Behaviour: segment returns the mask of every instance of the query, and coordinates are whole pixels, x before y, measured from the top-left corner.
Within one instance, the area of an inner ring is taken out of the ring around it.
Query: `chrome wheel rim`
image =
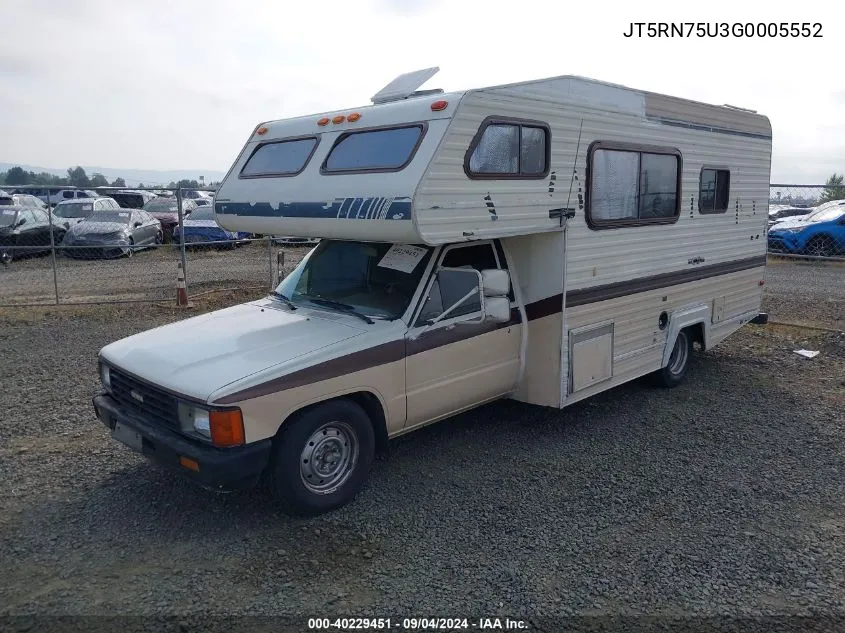
[[[300,471],[302,482],[309,491],[318,494],[330,494],[346,482],[354,470],[358,459],[359,445],[356,433],[347,423],[336,421],[332,421],[318,428],[307,440],[300,456]]]
[[[675,375],[680,374],[686,364],[689,351],[689,348],[687,342],[687,336],[685,332],[679,333],[674,347],[669,360],[669,372]]]

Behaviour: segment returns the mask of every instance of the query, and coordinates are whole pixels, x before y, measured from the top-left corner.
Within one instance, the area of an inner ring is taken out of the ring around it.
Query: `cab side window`
[[[450,278],[448,283],[440,284],[436,278],[417,320],[417,325],[421,325],[430,320],[435,318],[462,298],[474,287],[475,283],[470,275],[461,275]],[[467,268],[479,270],[499,268],[495,252],[491,243],[457,247],[449,249],[441,259],[440,266],[448,268]],[[466,301],[450,313],[445,319],[479,312],[481,308],[479,299],[475,297]]]

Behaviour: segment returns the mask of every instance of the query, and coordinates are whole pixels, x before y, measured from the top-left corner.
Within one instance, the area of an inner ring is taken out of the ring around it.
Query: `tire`
[[[158,231],[156,234],[154,243],[156,244],[154,245],[159,245],[163,244],[163,235],[162,231]]]
[[[828,235],[819,235],[812,238],[808,243],[804,250],[804,254],[811,256],[830,257],[834,255],[836,251],[836,246],[832,237]]]
[[[689,330],[684,329],[679,332],[676,339],[668,362],[666,366],[653,374],[653,382],[658,386],[668,388],[672,388],[677,386],[682,383],[687,373],[693,350],[693,340]]]
[[[128,247],[126,255],[127,258],[131,258],[133,256],[134,252],[134,240],[131,238],[129,238],[128,243]]]
[[[266,475],[270,490],[285,513],[296,516],[315,516],[331,511],[349,503],[354,499],[368,476],[375,452],[375,436],[371,420],[360,406],[348,400],[340,399],[318,405],[297,415],[283,426],[275,441],[272,454]]]
[[[13,261],[14,257],[13,252],[9,250],[0,250],[0,260],[4,265],[8,265]]]

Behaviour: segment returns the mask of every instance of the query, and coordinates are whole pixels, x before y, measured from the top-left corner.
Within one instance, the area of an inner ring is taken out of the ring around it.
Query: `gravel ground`
[[[114,442],[93,415],[90,399],[97,389],[95,354],[107,342],[185,316],[171,308],[144,305],[0,311],[0,370],[2,374],[0,444],[0,614],[101,614],[176,615],[183,630],[195,630],[213,614],[297,616],[302,631],[309,616],[505,616],[516,617],[621,614],[678,616],[845,613],[845,334],[775,325],[747,327],[719,347],[695,358],[686,383],[673,390],[654,389],[636,381],[559,412],[505,401],[470,412],[391,442],[390,453],[377,461],[368,484],[354,504],[314,520],[294,520],[279,513],[261,490],[218,497],[154,467]],[[841,279],[845,269],[811,269],[818,294],[808,302],[809,287],[782,289],[790,275],[806,275],[798,266],[777,265],[769,269],[767,304],[774,317],[834,327],[843,291],[832,292],[822,279]],[[793,353],[799,346],[822,351],[811,361]],[[247,297],[232,293],[214,298],[221,306]]]

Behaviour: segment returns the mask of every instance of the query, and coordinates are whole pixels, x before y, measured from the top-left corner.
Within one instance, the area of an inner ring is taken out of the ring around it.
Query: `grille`
[[[110,378],[113,397],[122,405],[129,409],[143,414],[168,427],[179,430],[180,426],[178,418],[178,406],[176,398],[146,383],[131,377],[121,372],[110,369]],[[142,397],[143,402],[132,396],[133,391]]]

